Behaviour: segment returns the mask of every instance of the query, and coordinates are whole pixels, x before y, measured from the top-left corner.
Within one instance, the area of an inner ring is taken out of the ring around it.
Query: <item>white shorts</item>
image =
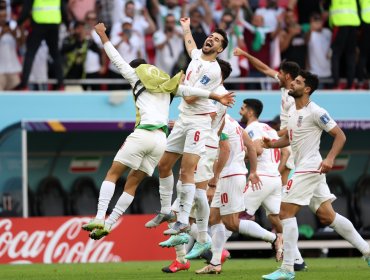
[[[169,136],[167,140],[167,144],[166,151],[175,153],[180,154],[186,153],[195,154],[200,156],[205,153],[205,146],[209,133],[211,133],[211,124],[212,118],[208,115],[197,115],[193,116],[181,116],[175,123],[174,127]]]
[[[236,176],[232,176],[220,179],[217,185],[216,191],[211,204],[211,207],[215,208],[219,208],[221,217],[222,216],[230,214],[238,213],[245,210],[244,201],[244,192],[246,188],[246,175],[238,175]]]
[[[282,198],[282,202],[291,203],[304,206],[307,205],[310,207],[311,211],[315,213],[322,203],[329,200],[333,201],[337,198],[331,192],[326,182],[326,178],[325,174],[313,173],[305,173],[295,172],[292,178],[288,182],[286,186],[283,191]]]
[[[294,169],[294,156],[292,151],[291,146],[288,146],[287,149],[288,149],[290,153],[289,158],[288,158],[286,163],[286,167],[291,170]]]
[[[129,167],[134,170],[140,170],[151,176],[153,172],[164,152],[166,147],[166,135],[163,131],[158,129],[153,131],[142,129],[135,129],[133,133],[128,136],[120,149],[115,156],[114,160],[123,164]]]
[[[173,203],[171,207],[171,210],[177,213],[179,212],[180,208],[180,200],[181,199],[177,198],[176,199]],[[194,218],[195,220],[196,216],[196,209],[194,201],[193,204],[189,217],[192,218]]]
[[[281,176],[270,176],[258,175],[262,183],[261,189],[255,190],[249,185],[246,192],[244,196],[245,206],[248,214],[252,216],[259,208],[262,205],[266,211],[266,215],[273,214],[279,214],[281,201],[282,185]]]
[[[206,145],[205,151],[206,149],[206,151],[204,155],[202,155],[197,165],[197,167],[194,176],[195,183],[199,183],[202,182],[207,181],[213,178],[214,175],[213,170],[213,166],[216,159],[217,158],[218,148],[214,147],[211,147]]]

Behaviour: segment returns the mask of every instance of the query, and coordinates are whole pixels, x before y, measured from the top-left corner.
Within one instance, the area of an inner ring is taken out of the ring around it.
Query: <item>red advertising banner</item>
[[[108,262],[173,259],[175,255],[174,249],[161,248],[158,243],[166,239],[163,233],[167,225],[163,225],[154,229],[148,229],[143,226],[154,215],[125,215],[116,225],[109,235],[97,241],[90,239],[87,232],[81,229],[82,224],[87,222],[91,219],[87,217],[58,217],[36,218],[4,218],[0,219],[0,263],[76,263],[99,262]]]

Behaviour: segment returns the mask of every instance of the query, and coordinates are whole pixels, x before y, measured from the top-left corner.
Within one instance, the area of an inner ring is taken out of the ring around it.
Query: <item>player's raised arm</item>
[[[197,47],[193,38],[190,27],[190,18],[186,17],[185,18],[181,18],[180,21],[183,31],[183,36],[185,44],[186,49],[189,56],[191,57],[191,54],[192,50],[197,48]]]
[[[251,64],[260,72],[270,77],[275,78],[277,72],[271,68],[255,57],[244,51],[239,48],[235,48],[233,52],[234,55],[237,56],[242,56],[246,57]]]
[[[95,27],[95,31],[99,36],[104,46],[104,49],[107,55],[111,61],[117,68],[120,72],[123,77],[128,80],[131,84],[136,82],[137,80],[137,76],[134,69],[123,59],[119,53],[114,47],[106,34],[106,28],[104,24],[105,23],[98,23]]]

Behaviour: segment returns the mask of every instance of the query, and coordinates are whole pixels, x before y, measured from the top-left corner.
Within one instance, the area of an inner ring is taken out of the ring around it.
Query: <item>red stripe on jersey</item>
[[[226,178],[236,176],[245,176],[248,174],[246,173],[242,174],[232,174],[221,177],[222,178]]]

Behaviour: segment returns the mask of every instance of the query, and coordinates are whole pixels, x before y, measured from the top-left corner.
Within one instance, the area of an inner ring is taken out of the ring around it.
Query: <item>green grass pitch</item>
[[[276,269],[278,265],[271,259],[231,259],[224,264],[222,273],[219,275],[195,275],[194,271],[205,266],[201,260],[191,261],[191,267],[189,271],[183,271],[173,274],[168,274],[161,272],[161,268],[170,263],[165,261],[145,262],[110,263],[98,264],[54,264],[8,265],[0,265],[0,279],[7,280],[12,280],[23,279],[28,280],[32,279],[43,280],[65,279],[70,280],[93,279],[106,280],[125,279],[209,279],[214,277],[218,279],[249,279],[247,280],[261,279],[261,275],[269,273]],[[332,280],[350,280],[354,279],[359,280],[370,280],[370,268],[364,260],[360,258],[316,258],[314,259],[304,259],[308,265],[308,271],[296,273],[296,280]]]

